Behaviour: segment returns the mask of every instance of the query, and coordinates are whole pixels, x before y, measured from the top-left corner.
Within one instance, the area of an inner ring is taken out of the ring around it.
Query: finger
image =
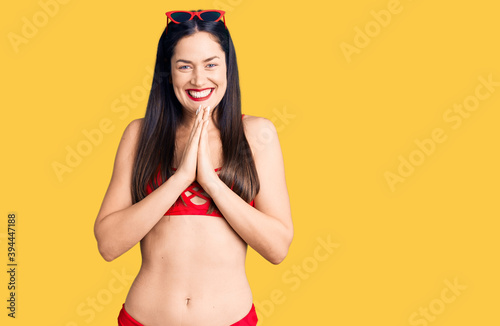
[[[199,120],[197,120],[196,130],[195,131],[193,137],[199,139],[200,136],[202,132],[204,123],[206,120],[207,113],[207,109],[209,109],[209,105],[208,107],[202,108],[199,113]]]
[[[210,112],[210,107],[207,107],[205,113],[207,117],[207,118],[203,120],[202,125],[202,129],[200,139],[200,143],[199,147],[202,152],[206,152],[206,151],[208,147],[208,126],[210,119],[209,120]]]
[[[200,136],[203,128],[203,122],[202,118],[203,114],[200,113],[203,111],[200,111],[197,117],[197,119],[195,123],[195,127],[193,128],[194,132],[193,136],[191,140],[192,141],[194,146],[197,147],[199,143]]]
[[[203,130],[206,131],[207,131],[208,124],[210,120],[210,106],[207,106],[205,110],[204,119],[202,123],[203,123]]]
[[[201,113],[202,111],[203,113],[201,103],[198,109],[197,108],[195,120],[192,128],[190,134],[188,142],[191,142],[196,132],[197,128],[199,128],[200,123],[202,119],[202,115]]]
[[[210,115],[210,106],[207,106],[204,111],[203,119],[204,121],[208,119]]]

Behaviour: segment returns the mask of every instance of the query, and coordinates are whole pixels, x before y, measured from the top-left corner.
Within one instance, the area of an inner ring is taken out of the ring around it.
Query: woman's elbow
[[[105,240],[107,239],[105,237],[99,236],[99,231],[98,233],[96,229],[94,234],[97,242],[98,251],[105,261],[110,262],[117,258],[119,256],[115,254],[110,242]]]
[[[268,261],[275,265],[277,265],[281,263],[286,257],[288,253],[289,246],[284,246],[278,250],[267,258]]]
[[[283,252],[285,253],[276,254],[272,256],[268,257],[268,259],[267,260],[273,264],[276,265],[280,264],[285,258],[287,254],[287,252]]]
[[[116,256],[112,254],[112,249],[109,244],[108,242],[107,244],[106,238],[103,233],[103,231],[100,223],[96,222],[94,226],[94,235],[97,243],[98,251],[105,261],[110,262],[117,258]]]
[[[115,253],[114,255],[111,249],[102,244],[103,243],[98,242],[98,251],[105,261],[110,262],[117,258],[118,257]]]
[[[292,230],[283,241],[281,245],[277,249],[268,259],[272,264],[277,265],[281,263],[286,257],[288,254],[289,248],[291,244],[293,237],[293,230]]]

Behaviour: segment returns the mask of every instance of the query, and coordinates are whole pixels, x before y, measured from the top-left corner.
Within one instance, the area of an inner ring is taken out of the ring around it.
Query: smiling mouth
[[[215,88],[207,88],[209,89],[200,90],[190,89],[185,91],[190,99],[196,101],[202,101],[208,99],[211,95],[214,89]]]

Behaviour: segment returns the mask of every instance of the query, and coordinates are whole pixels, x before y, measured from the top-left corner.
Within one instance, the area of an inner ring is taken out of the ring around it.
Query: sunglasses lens
[[[179,23],[188,21],[190,20],[192,15],[190,13],[182,12],[176,12],[171,14],[172,19]]]
[[[207,21],[214,21],[218,20],[221,16],[221,13],[212,11],[208,11],[200,14],[202,20]]]

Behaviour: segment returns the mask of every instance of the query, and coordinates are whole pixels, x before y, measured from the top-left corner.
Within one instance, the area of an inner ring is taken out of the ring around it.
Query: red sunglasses
[[[211,21],[216,22],[222,19],[227,30],[227,27],[225,21],[225,11],[217,10],[201,10],[197,11],[172,11],[166,12],[167,20],[167,27],[169,18],[173,23],[179,24],[191,20],[196,16],[203,21]]]

